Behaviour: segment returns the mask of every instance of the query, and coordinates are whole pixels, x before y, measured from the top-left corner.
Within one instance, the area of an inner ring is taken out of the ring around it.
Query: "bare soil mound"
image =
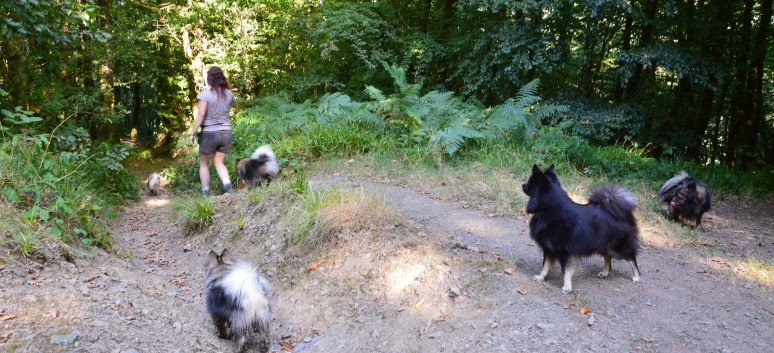
[[[595,278],[603,259],[593,257],[581,263],[575,276],[573,294],[562,296],[559,269],[554,267],[544,284],[531,281],[541,266],[541,253],[528,236],[527,217],[504,218],[468,207],[466,203],[442,201],[415,187],[336,176],[318,176],[311,181],[316,189],[330,188],[380,199],[400,214],[392,221],[333,229],[328,245],[304,252],[293,248],[294,227],[291,204],[278,192],[256,201],[245,188],[233,195],[213,197],[216,212],[213,227],[189,235],[171,210],[169,193],[144,198],[128,207],[112,225],[114,252],[92,251],[77,258],[74,263],[56,259],[44,264],[3,256],[0,267],[0,350],[10,352],[231,352],[236,348],[233,342],[218,339],[202,304],[203,267],[207,251],[226,249],[255,264],[273,285],[272,352],[625,352],[774,352],[774,292],[770,284],[752,280],[735,261],[751,256],[772,257],[772,206],[733,197],[717,203],[707,219],[708,228],[699,244],[715,253],[693,247],[673,249],[645,242],[639,260],[643,280],[633,285],[627,264],[615,261],[609,279]]]

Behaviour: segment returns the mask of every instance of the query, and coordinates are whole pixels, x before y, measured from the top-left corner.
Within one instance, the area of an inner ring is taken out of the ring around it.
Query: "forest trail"
[[[709,262],[693,248],[672,249],[644,243],[639,262],[643,275],[641,283],[632,284],[628,264],[614,260],[610,279],[596,279],[603,259],[594,257],[582,262],[574,280],[575,293],[562,296],[559,269],[554,267],[544,284],[530,280],[540,269],[541,253],[528,236],[527,217],[494,217],[460,202],[442,201],[416,187],[329,174],[311,179],[315,188],[333,187],[383,198],[403,215],[408,239],[385,236],[374,239],[350,240],[330,252],[314,270],[286,268],[279,250],[288,232],[282,224],[271,221],[272,210],[242,205],[246,189],[238,190],[235,195],[213,197],[219,230],[212,229],[200,235],[187,236],[171,210],[171,195],[147,196],[123,210],[112,224],[114,253],[110,254],[95,250],[72,263],[56,259],[45,264],[11,261],[0,264],[0,352],[233,352],[233,342],[218,339],[202,303],[203,267],[207,251],[231,244],[233,253],[256,264],[273,285],[272,352],[759,352],[774,351],[774,292],[771,287],[718,270],[718,256]],[[745,245],[738,226],[726,220],[739,205],[718,203],[709,237],[732,236]],[[753,250],[770,254],[774,242],[765,231]],[[744,220],[751,229],[770,229],[771,216]],[[238,231],[231,221],[237,207],[248,223]],[[244,241],[229,242],[238,233]]]

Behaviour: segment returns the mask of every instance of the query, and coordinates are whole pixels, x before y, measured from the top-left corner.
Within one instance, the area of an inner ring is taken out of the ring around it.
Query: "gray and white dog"
[[[239,178],[248,182],[251,186],[260,185],[265,181],[267,185],[279,174],[280,169],[275,155],[270,146],[266,145],[258,147],[250,158],[245,158],[238,161],[236,167],[236,171]]]
[[[207,310],[214,322],[220,338],[233,339],[237,342],[237,353],[245,352],[248,346],[256,345],[259,352],[266,352],[268,348],[271,314],[270,304],[268,299],[270,288],[268,281],[260,275],[254,266],[246,262],[234,259],[227,249],[219,255],[211,250],[208,255],[205,271],[205,282],[204,299]]]
[[[154,173],[151,174],[147,180],[147,186],[148,190],[151,195],[158,195],[160,188],[161,182],[161,178],[160,174],[154,172]]]

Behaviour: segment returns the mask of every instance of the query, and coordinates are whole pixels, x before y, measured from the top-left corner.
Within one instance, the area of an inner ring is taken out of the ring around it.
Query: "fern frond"
[[[521,108],[509,103],[506,103],[492,108],[484,125],[484,133],[487,139],[491,140],[495,140],[503,136],[509,131],[522,128],[527,124],[527,113]]]
[[[364,92],[370,99],[378,101],[382,101],[386,99],[382,91],[375,87],[370,85],[367,85],[364,90]]]
[[[330,124],[331,121],[338,120],[343,120],[342,117],[344,117],[352,104],[351,98],[348,95],[338,92],[327,94],[320,98],[317,111],[317,119],[321,124],[326,125]]]
[[[541,104],[533,109],[533,113],[536,118],[540,120],[554,116],[560,114],[566,113],[569,111],[569,107],[567,105],[547,104]]]
[[[520,88],[516,96],[513,100],[513,104],[520,107],[520,108],[524,108],[533,105],[541,99],[536,95],[539,85],[540,81],[539,79],[535,79]]]
[[[428,105],[430,109],[437,110],[446,110],[455,106],[459,103],[453,98],[453,92],[445,92],[431,91],[425,95],[420,99],[422,103]]]
[[[398,88],[400,93],[404,91],[408,85],[405,69],[399,66],[389,64],[385,61],[380,61],[385,69],[390,75],[395,82],[395,84]]]
[[[355,121],[359,121],[371,124],[378,126],[382,125],[384,121],[381,116],[377,113],[375,108],[376,104],[369,102],[364,103],[354,104],[352,110],[351,115],[351,119]]]
[[[536,103],[540,101],[540,97],[535,95],[540,81],[536,79],[526,84],[520,89],[515,98],[508,99],[503,104],[493,107],[490,111],[485,121],[483,130],[487,139],[494,140],[502,137],[510,133],[520,137],[524,138],[528,132],[533,130],[539,122],[531,111],[534,107]]]
[[[481,133],[470,127],[463,124],[455,124],[433,134],[430,139],[431,143],[438,143],[448,155],[452,155],[458,151],[466,139],[479,139],[483,137]]]
[[[290,127],[301,127],[307,124],[311,120],[315,117],[316,113],[316,109],[312,105],[311,100],[307,100],[303,102],[303,103],[288,107],[292,108],[285,114],[290,121]]]

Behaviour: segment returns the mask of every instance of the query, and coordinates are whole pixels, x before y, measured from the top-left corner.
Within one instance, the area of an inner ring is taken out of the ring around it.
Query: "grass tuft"
[[[332,230],[324,220],[322,216],[322,212],[324,208],[334,203],[338,198],[338,191],[334,189],[314,190],[311,189],[298,197],[299,205],[293,208],[295,214],[298,221],[292,237],[290,238],[292,244],[297,246],[301,251],[316,249],[329,242],[332,235]]]
[[[194,198],[184,198],[180,199],[173,204],[173,208],[182,218],[187,231],[189,233],[193,231],[199,231],[206,228],[214,222],[214,209],[211,199],[204,197],[196,197]]]

